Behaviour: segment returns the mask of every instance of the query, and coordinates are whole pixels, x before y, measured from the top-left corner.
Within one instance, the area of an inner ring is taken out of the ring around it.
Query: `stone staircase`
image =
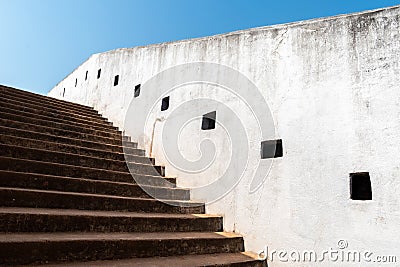
[[[171,186],[166,180],[174,184],[176,178],[164,177],[164,167],[156,166],[154,159],[146,158],[143,150],[137,148],[137,144],[133,142],[92,108],[31,93],[0,85],[0,265],[11,265],[44,264],[70,266],[266,266],[265,262],[257,260],[254,254],[244,252],[243,238],[236,234],[223,232],[222,216],[206,215],[204,204],[189,206],[179,205],[185,202],[191,202],[189,190]],[[170,205],[152,198],[135,183],[126,164],[135,170],[135,179],[145,184],[148,190],[156,189],[162,198],[177,205]],[[121,140],[126,141],[129,162],[125,162]]]

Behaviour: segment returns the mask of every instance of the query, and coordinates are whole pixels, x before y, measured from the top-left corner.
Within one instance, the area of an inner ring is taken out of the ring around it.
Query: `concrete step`
[[[16,109],[12,109],[4,106],[5,105],[0,105],[0,112],[5,113],[10,115],[14,115],[23,117],[27,117],[44,121],[72,125],[76,127],[80,127],[85,128],[94,129],[107,132],[110,131],[114,131],[114,132],[118,131],[118,128],[111,125],[107,122],[101,123],[91,122],[80,120],[75,120],[70,117],[64,119],[52,116],[52,117],[26,111],[27,110],[21,111]]]
[[[80,108],[65,104],[59,104],[54,102],[50,102],[46,99],[44,100],[22,96],[0,92],[0,97],[2,98],[6,98],[10,100],[21,102],[23,104],[27,104],[38,105],[50,108],[54,108],[60,110],[69,111],[78,113],[82,114],[86,114],[94,116],[98,116],[100,115],[97,111],[92,108],[86,107],[85,108],[79,107]]]
[[[0,244],[0,255],[4,255],[0,259],[0,264],[5,264],[12,265],[51,262],[61,262],[81,260],[81,261],[96,260],[119,259],[137,257],[152,257],[220,253],[236,253],[244,251],[244,246],[242,237],[237,235],[217,232],[213,233],[184,232],[182,233],[166,233],[161,233],[60,233],[4,234]]]
[[[55,143],[63,145],[71,145],[88,149],[92,149],[99,150],[107,152],[112,152],[121,153],[125,152],[133,155],[144,156],[146,151],[137,148],[137,143],[129,142],[124,142],[124,145],[126,145],[125,149],[121,146],[122,142],[118,145],[116,145],[99,142],[99,140],[93,141],[89,141],[80,139],[58,136],[50,134],[45,133],[33,132],[28,129],[24,130],[25,129],[12,128],[0,125],[0,132],[1,142],[7,143],[8,142],[14,142],[11,139],[7,141],[11,136],[15,136],[16,138],[21,139],[20,141],[25,143],[29,141],[25,141],[21,138],[30,139],[28,140],[34,139],[38,141],[49,142]]]
[[[51,113],[70,116],[78,116],[83,119],[87,119],[98,120],[99,122],[104,120],[100,114],[92,114],[85,112],[79,112],[74,110],[64,109],[56,108],[58,107],[43,106],[39,104],[22,102],[17,100],[10,99],[4,96],[0,96],[0,103],[9,103],[18,106],[28,107],[29,108],[42,110],[48,113]]]
[[[13,145],[0,144],[0,156],[46,162],[65,164],[74,166],[85,167],[122,172],[131,172],[139,174],[152,175],[159,175],[164,176],[165,172],[165,168],[162,166],[152,165],[149,159],[142,157],[142,162],[131,162],[112,160],[67,153],[61,152],[56,152],[48,150],[35,149]]]
[[[63,209],[95,210],[114,211],[129,211],[136,212],[159,213],[199,214],[203,214],[205,209],[204,204],[199,202],[187,201],[169,200],[161,201],[153,199],[126,197],[115,196],[95,194],[89,194],[70,192],[31,189],[27,189],[4,187],[0,187],[0,206],[7,207],[21,207],[40,208]]]
[[[133,162],[146,164],[150,164],[155,165],[155,158],[150,158],[144,157],[142,153],[128,154],[115,152],[104,150],[100,150],[88,148],[67,144],[57,143],[38,140],[18,137],[9,135],[0,134],[0,144],[15,146],[19,146],[27,148],[46,150],[59,152],[62,153],[68,153],[78,155],[112,160]]]
[[[21,98],[16,97],[11,95],[1,94],[0,92],[0,100],[2,101],[6,101],[15,104],[19,103],[20,105],[34,107],[40,107],[49,111],[60,112],[65,112],[73,114],[78,114],[87,117],[88,117],[98,118],[102,116],[96,111],[94,110],[88,111],[90,110],[75,109],[73,108],[60,105],[49,104],[39,101],[32,100]]]
[[[45,110],[39,109],[36,107],[32,108],[32,107],[23,106],[6,102],[1,102],[0,107],[3,109],[12,110],[15,112],[22,112],[48,117],[48,118],[64,120],[82,123],[93,124],[101,126],[104,125],[112,126],[112,123],[107,121],[106,119],[102,117],[94,118],[90,118],[83,116],[75,114],[63,113],[58,113],[50,112]]]
[[[223,231],[222,216],[199,214],[173,214],[151,213],[120,212],[112,211],[94,211],[63,209],[16,208],[12,207],[0,207],[0,232],[6,233],[29,232],[100,232],[104,233],[109,232],[218,232]]]
[[[100,129],[86,125],[76,125],[72,123],[67,123],[69,122],[64,123],[54,122],[50,120],[44,120],[35,118],[31,116],[23,116],[4,112],[0,112],[0,118],[17,122],[34,124],[38,126],[42,126],[74,132],[96,136],[117,139],[121,138],[122,132],[116,129]]]
[[[102,180],[120,182],[128,182],[133,183],[138,180],[141,183],[151,185],[156,182],[161,186],[170,187],[169,183],[174,183],[177,179],[162,177],[161,175],[157,176],[141,174],[137,174],[126,172],[121,172],[103,169],[99,169],[86,167],[69,165],[63,164],[14,158],[0,156],[0,170],[12,171],[17,172],[33,173],[56,176],[66,177],[81,178],[97,180]]]
[[[91,107],[87,106],[58,99],[46,96],[45,96],[30,92],[2,85],[0,85],[0,92],[4,93],[7,95],[12,95],[23,98],[35,99],[39,99],[50,103],[54,103],[60,105],[69,106],[82,109],[91,110],[95,110]]]
[[[122,141],[130,141],[130,138],[125,136],[110,138],[102,136],[96,135],[87,134],[79,132],[66,130],[58,128],[55,128],[38,125],[31,123],[21,122],[9,119],[5,119],[0,117],[0,126],[19,129],[35,132],[49,134],[57,136],[72,138],[77,139],[81,139],[86,141],[99,142],[107,144],[119,145],[120,146],[122,145]]]
[[[246,252],[241,252],[239,253],[221,253],[197,255],[172,256],[166,257],[138,258],[115,260],[94,261],[65,263],[59,264],[50,264],[45,267],[58,267],[62,266],[67,267],[110,267],[108,266],[117,267],[130,267],[134,266],[147,267],[163,267],[167,266],[184,267],[209,267],[213,266],[226,267],[267,267],[266,261],[258,260],[257,254]]]
[[[159,199],[182,200],[190,200],[190,189],[177,188],[172,185],[169,187],[161,187],[162,184],[157,182],[161,178],[149,180],[149,185],[139,185],[132,183],[115,182],[103,180],[93,180],[87,179],[55,176],[7,171],[0,170],[0,187],[7,187],[33,189],[71,192],[106,195],[130,197],[151,198],[156,197]],[[152,195],[150,196],[145,192],[148,192]]]
[[[0,234],[0,265],[59,263],[81,266],[82,261],[93,266],[111,266],[119,259],[124,259],[118,263],[132,266],[266,266],[255,258],[241,253],[244,249],[242,236],[220,232],[223,228],[222,217],[205,215],[205,203],[190,201],[190,189],[176,188],[176,178],[164,178],[165,169],[160,166],[154,166],[155,160],[145,157],[145,151],[137,148],[137,144],[132,142],[92,108],[0,86]],[[133,175],[128,171],[127,164],[132,167]]]

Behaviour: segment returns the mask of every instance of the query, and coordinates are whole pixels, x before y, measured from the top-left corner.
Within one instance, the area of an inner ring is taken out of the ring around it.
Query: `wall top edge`
[[[387,7],[364,11],[338,15],[319,18],[315,18],[311,19],[293,22],[258,27],[235,31],[202,37],[185,39],[173,41],[159,43],[140,46],[125,48],[119,48],[107,51],[94,54],[92,55],[99,55],[111,53],[129,51],[143,48],[162,47],[162,46],[178,44],[195,41],[199,41],[211,39],[218,38],[228,37],[234,35],[249,34],[261,31],[272,30],[277,30],[287,28],[293,28],[310,25],[333,20],[344,19],[365,15],[372,14],[381,13],[386,11],[390,11],[398,9],[400,10],[400,4],[395,6]]]
[[[170,45],[178,45],[186,43],[193,42],[203,41],[221,38],[225,38],[236,35],[249,34],[254,34],[259,32],[275,30],[288,29],[293,29],[299,27],[314,25],[318,25],[319,23],[332,21],[339,20],[343,20],[356,17],[368,15],[376,15],[380,13],[390,12],[395,11],[399,11],[400,15],[400,4],[395,6],[387,7],[364,11],[325,17],[280,24],[264,26],[241,30],[233,31],[231,32],[202,37],[179,40],[146,45],[127,48],[120,48],[98,53],[95,53],[91,55],[81,64],[63,79],[55,85],[54,89],[65,80],[73,73],[83,65],[94,59],[99,57],[99,56],[111,54],[115,53],[132,52],[138,49],[149,48],[155,48],[162,47]]]

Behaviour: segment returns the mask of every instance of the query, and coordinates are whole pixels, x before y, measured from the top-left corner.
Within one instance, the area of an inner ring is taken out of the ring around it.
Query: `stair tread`
[[[170,176],[152,175],[135,173],[112,171],[105,169],[100,169],[55,163],[44,162],[0,156],[0,172],[8,171],[10,175],[29,175],[45,177],[64,178],[68,179],[72,178],[83,179],[93,181],[102,181],[119,182],[132,184],[149,185],[154,185],[164,187],[176,187],[176,177]],[[48,170],[44,171],[40,171],[43,165]],[[63,170],[74,170],[70,173]],[[55,172],[51,172],[51,170],[55,170]],[[39,169],[35,168],[39,166]],[[159,184],[154,184],[156,182]]]
[[[52,132],[50,133],[46,132],[43,133],[51,134],[51,133],[56,132],[63,132],[64,134],[68,134],[76,136],[79,136],[79,138],[74,138],[76,137],[70,138],[72,139],[85,140],[90,137],[91,139],[89,140],[95,140],[93,139],[101,140],[104,142],[111,143],[122,140],[122,135],[114,137],[109,137],[98,135],[86,133],[83,133],[78,131],[68,130],[61,128],[52,127],[41,125],[30,123],[6,119],[0,117],[1,126],[7,126],[11,124],[13,126],[8,128],[22,129],[23,130],[27,128],[21,128],[21,126],[26,127],[32,127],[35,129],[39,129],[44,130],[42,131],[36,131],[31,129],[30,131],[38,133],[42,133],[47,130],[48,131]],[[15,124],[18,124],[18,127],[15,126]]]
[[[2,118],[9,119],[10,117],[17,118],[18,118],[18,122],[24,123],[28,123],[29,122],[24,122],[23,119],[28,119],[35,122],[35,124],[46,127],[59,128],[57,127],[63,128],[61,127],[72,128],[81,128],[95,132],[103,133],[113,135],[121,134],[120,130],[116,128],[104,129],[106,128],[98,128],[98,127],[81,123],[72,123],[68,121],[60,122],[51,120],[51,118],[34,118],[33,116],[27,117],[27,116],[31,114],[21,115],[20,115],[2,111],[0,111],[0,117]],[[46,124],[52,124],[52,126],[46,126]],[[72,131],[74,130],[69,130]]]
[[[121,152],[103,150],[81,146],[70,144],[64,143],[60,143],[48,141],[40,141],[40,143],[45,143],[45,144],[62,146],[74,149],[77,151],[82,150],[92,151],[94,153],[98,152],[115,154],[123,156],[124,155],[137,157],[144,158],[149,158],[145,156],[144,156],[126,153],[123,152],[123,148],[121,145]],[[0,132],[0,136],[7,137],[15,138],[19,140],[27,141],[32,142],[39,142],[37,141],[39,140],[20,137],[13,136],[1,133]],[[35,149],[40,149],[45,150],[47,149],[40,148],[23,146],[24,148]],[[78,153],[65,152],[60,152],[62,153],[68,153],[78,155],[82,155]],[[130,148],[140,151],[141,149],[134,148]],[[61,153],[57,151],[56,151],[52,151],[55,152]],[[0,144],[4,143],[0,141]],[[8,145],[12,145],[10,144],[5,144]],[[112,146],[116,146],[114,145],[109,145]],[[16,145],[14,146],[18,146],[20,145]]]
[[[0,110],[5,110],[12,111],[12,113],[28,113],[34,116],[38,115],[39,116],[43,116],[47,117],[51,119],[57,119],[65,121],[65,120],[78,122],[82,123],[86,123],[90,125],[94,125],[110,126],[114,127],[113,124],[102,117],[100,119],[96,118],[92,119],[85,118],[79,115],[75,114],[71,116],[64,114],[58,114],[40,109],[39,110],[33,107],[29,107],[25,106],[17,105],[14,103],[7,103],[9,102],[0,104]]]
[[[44,174],[36,173],[22,172],[6,170],[0,170],[0,173],[3,173],[26,175],[41,176],[51,178],[59,178],[74,181],[79,181],[97,183],[101,183],[108,184],[111,186],[116,186],[120,185],[125,186],[142,186],[152,188],[150,187],[158,188],[185,190],[189,190],[188,188],[180,187],[179,188],[175,187],[171,188],[171,187],[156,186],[148,185],[144,185],[146,184],[141,185],[131,182],[123,182],[107,180],[98,180],[73,177],[57,176]],[[175,177],[162,177],[156,176],[140,175],[142,176],[146,176],[151,177],[157,179],[175,179]]]
[[[259,262],[260,266],[264,266],[261,261],[259,261],[256,254],[248,252],[243,252],[239,253],[224,253],[208,254],[194,255],[174,256],[164,257],[142,258],[136,258],[117,260],[91,261],[87,262],[55,264],[45,265],[48,267],[67,266],[65,267],[82,266],[94,267],[98,266],[117,267],[129,267],[133,266],[148,267],[158,267],[165,266],[184,267],[207,266],[215,266],[244,263]]]
[[[106,162],[110,162],[110,163],[114,162],[119,163],[126,163],[126,160],[122,160],[110,159],[93,156],[83,155],[75,153],[67,152],[61,152],[39,148],[34,148],[23,146],[15,145],[1,144],[0,142],[0,146],[12,147],[18,149],[34,151],[50,154],[62,156],[77,157],[77,158],[86,159],[100,160]],[[160,166],[158,165],[154,165],[150,163],[150,159],[146,157],[142,156],[135,156],[144,159],[149,159],[149,163],[130,161],[128,163],[135,165],[135,164],[140,165],[151,167]],[[58,162],[54,161],[42,160],[33,159],[26,157],[17,157],[17,158],[22,160],[24,159],[51,163],[60,163]],[[84,167],[88,167],[85,165],[80,165],[64,164],[67,165],[77,166]],[[99,169],[103,169],[105,168],[95,167]],[[89,166],[88,166],[90,168],[94,168]],[[9,156],[4,156],[7,157],[11,157]]]
[[[0,129],[7,130],[15,131],[24,132],[28,134],[37,134],[42,136],[46,136],[54,138],[56,138],[59,140],[63,140],[65,141],[70,140],[76,142],[81,142],[95,144],[111,148],[121,149],[119,150],[123,151],[124,147],[120,145],[112,144],[108,143],[98,142],[91,140],[87,140],[78,138],[66,137],[60,137],[49,133],[45,133],[22,129],[10,127],[5,127],[7,126],[0,125]],[[53,143],[60,144],[69,145],[68,143],[62,142],[51,142]],[[132,149],[140,151],[144,151],[142,149],[134,148],[129,148]],[[94,149],[85,146],[81,146],[81,147],[90,149]],[[4,132],[1,134],[6,135]],[[130,143],[135,144],[134,142],[130,142]],[[16,136],[14,136],[20,138],[22,137]]]
[[[9,92],[13,92],[16,94],[24,95],[35,98],[45,99],[62,103],[76,106],[89,109],[90,110],[94,110],[93,107],[76,103],[71,102],[48,96],[31,92],[16,88],[3,85],[0,85],[0,90],[6,90]]]
[[[137,197],[146,198],[154,198],[156,195],[158,198],[187,200],[190,199],[190,189],[181,187],[177,188],[174,183],[176,178],[166,180],[171,183],[168,187],[163,178],[157,178],[150,180],[144,181],[140,184],[132,182],[118,182],[103,180],[98,180],[66,177],[17,172],[0,170],[0,186],[16,188],[22,188],[71,192],[95,193],[99,194],[119,196]]]
[[[7,98],[11,98],[20,101],[33,102],[42,104],[47,105],[59,107],[61,108],[82,111],[93,114],[99,114],[98,111],[91,107],[63,100],[61,100],[51,97],[43,95],[12,88],[0,85],[0,95]]]
[[[64,103],[58,103],[47,97],[40,99],[23,95],[17,95],[8,93],[4,94],[6,93],[0,91],[0,95],[1,97],[9,99],[23,103],[31,104],[39,104],[44,106],[55,107],[62,109],[74,111],[83,112],[90,114],[96,115],[100,115],[97,111],[90,107],[84,107],[86,106],[78,107],[74,106],[70,104],[69,105]]]
[[[189,190],[188,188],[180,187],[173,187],[175,188],[159,186],[145,185],[141,185],[131,182],[125,182],[106,180],[98,180],[81,178],[73,177],[57,176],[44,174],[36,173],[23,172],[4,170],[0,170],[0,173],[18,174],[27,175],[42,176],[52,178],[52,177],[57,178],[65,179],[75,181],[80,181],[96,183],[103,183],[108,184],[111,186],[123,185],[124,186],[139,186],[159,188],[184,190]],[[140,175],[143,176],[148,176],[153,178],[164,179],[169,179],[167,178],[175,179],[175,177],[162,177],[158,176]]]
[[[16,105],[26,106],[30,108],[35,108],[42,109],[46,112],[53,112],[59,114],[67,114],[75,116],[77,116],[96,119],[102,120],[104,119],[101,115],[97,113],[93,113],[83,110],[79,110],[68,108],[61,108],[61,107],[57,105],[37,103],[38,102],[27,101],[17,100],[5,97],[1,95],[0,96],[0,103],[3,102],[8,102],[13,104]]]
[[[120,217],[143,218],[169,218],[173,219],[184,218],[191,219],[198,218],[218,218],[222,217],[221,215],[211,214],[187,214],[165,213],[143,213],[137,212],[115,211],[99,211],[68,209],[60,209],[38,208],[12,207],[0,207],[0,214],[22,214],[31,215],[35,214],[44,215],[57,215],[80,216],[103,217]]]
[[[56,232],[52,233],[6,233],[2,234],[2,238],[0,239],[0,243],[23,242],[46,242],[51,241],[55,242],[70,241],[79,241],[84,240],[88,241],[93,240],[93,241],[100,240],[104,241],[111,240],[135,240],[139,241],[143,240],[172,240],[195,239],[217,239],[238,238],[242,238],[242,236],[238,234],[227,232],[150,232],[139,232],[133,233],[129,232],[105,233],[81,232]]]
[[[55,165],[58,167],[62,167],[77,168],[94,170],[103,171],[107,173],[123,174],[124,175],[130,174],[130,172],[126,171],[127,172],[121,171],[111,170],[98,168],[83,166],[74,165],[68,164],[64,164],[55,162],[51,162],[35,160],[20,158],[9,157],[0,155],[0,160],[3,159],[11,159],[36,163],[44,163],[48,164]],[[170,178],[174,178],[166,176],[166,177],[160,175],[160,176],[137,173],[134,173],[134,174],[151,178],[163,178],[161,179]],[[134,180],[132,177],[132,181]],[[149,165],[152,166],[154,165]]]
[[[99,197],[99,198],[122,199],[136,200],[143,201],[154,202],[158,202],[162,201],[168,203],[173,203],[178,204],[180,203],[185,204],[202,205],[203,203],[191,200],[160,200],[148,198],[135,197],[117,196],[113,195],[95,194],[89,193],[73,192],[69,192],[50,190],[28,189],[24,188],[4,187],[0,187],[0,191],[2,190],[6,190],[24,192],[31,192],[47,194],[71,195],[76,196]]]
[[[35,113],[31,111],[22,110],[18,110],[7,107],[6,108],[3,103],[3,105],[0,105],[1,110],[2,113],[6,113],[11,115],[26,116],[37,118],[43,120],[51,121],[61,123],[72,123],[73,125],[86,127],[89,128],[97,128],[107,130],[119,130],[118,128],[109,124],[109,122],[104,123],[83,121],[84,120],[79,120],[69,118],[67,119],[63,119],[58,117],[43,115],[39,113]]]

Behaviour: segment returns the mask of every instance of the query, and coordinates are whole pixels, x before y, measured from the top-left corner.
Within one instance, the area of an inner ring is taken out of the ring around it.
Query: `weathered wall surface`
[[[133,97],[134,86],[145,81],[161,71],[178,64],[201,61],[221,63],[238,70],[252,80],[260,90],[270,107],[276,127],[276,137],[283,140],[284,156],[274,160],[271,172],[263,186],[254,194],[249,193],[250,173],[260,159],[260,136],[254,129],[255,123],[249,110],[229,93],[215,88],[201,89],[195,86],[186,86],[170,93],[170,110],[187,100],[199,97],[206,97],[223,102],[237,112],[248,132],[251,153],[247,170],[239,185],[223,199],[207,206],[207,212],[224,214],[226,230],[240,232],[245,236],[247,250],[259,251],[266,245],[271,249],[321,250],[337,247],[338,240],[346,239],[351,250],[370,250],[376,255],[393,255],[400,251],[399,231],[400,227],[400,155],[400,70],[400,7],[369,12],[248,30],[204,38],[119,50],[93,55],[53,89],[48,95],[94,107],[119,126],[123,128],[125,113]],[[161,123],[155,128],[153,152],[159,163],[166,164],[168,174],[178,174],[179,185],[191,185],[199,180],[210,180],[210,175],[222,173],[226,167],[231,146],[223,129],[203,132],[199,130],[200,119],[188,124],[181,134],[180,145],[183,154],[192,160],[199,157],[198,141],[206,137],[212,139],[217,149],[217,163],[204,173],[191,178],[170,164],[163,154],[160,142]],[[373,201],[354,201],[349,198],[349,173],[362,171],[370,172],[373,194]],[[152,118],[163,117],[168,120],[169,110],[163,113],[158,110],[152,114]],[[148,130],[146,141],[140,145],[149,150],[152,133]],[[146,92],[142,92],[135,101],[146,101]],[[114,75],[120,75],[119,86],[113,86]],[[203,115],[207,110],[200,107],[193,107]],[[100,67],[102,71],[100,79],[95,78]],[[271,266],[283,264],[275,260]],[[132,133],[134,140],[140,133]],[[86,70],[89,76],[85,82]]]

